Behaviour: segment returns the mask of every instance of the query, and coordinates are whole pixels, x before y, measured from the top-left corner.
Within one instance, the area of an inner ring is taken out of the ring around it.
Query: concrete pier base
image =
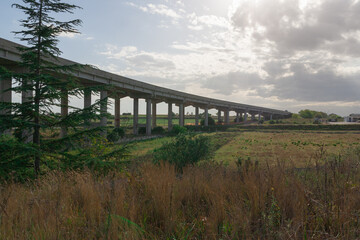
[[[100,91],[100,100],[104,100],[105,101],[101,103],[100,108],[100,113],[102,116],[100,120],[100,126],[102,127],[106,127],[107,125],[107,119],[106,115],[107,111],[107,98],[108,94],[107,91]],[[107,134],[107,133],[106,129],[105,128],[102,132],[102,134],[105,138]]]
[[[67,90],[61,90],[62,94],[61,101],[61,118],[63,119],[67,117],[68,115],[68,94]],[[66,125],[62,125],[61,128],[60,133],[60,137],[62,138],[67,136],[68,132],[67,130],[68,130]]]
[[[199,124],[199,107],[195,107],[195,126],[198,126]]]
[[[205,108],[205,113],[204,126],[208,126],[209,124],[208,118],[209,118],[208,112],[208,108]]]
[[[12,102],[12,91],[6,91],[12,87],[12,79],[10,78],[3,78],[1,79],[0,80],[0,102],[7,104],[5,103],[11,104]],[[11,109],[7,109],[9,110],[0,110],[0,116],[3,115],[10,115],[11,113]],[[0,135],[2,134],[11,135],[11,129],[6,129],[8,130],[0,131]]]
[[[91,90],[85,90],[84,93],[84,109],[87,109],[91,107],[92,103]],[[90,124],[91,124],[90,120],[86,120],[84,121],[85,127],[86,128],[90,128]]]
[[[115,104],[114,108],[115,106],[114,113],[115,116],[114,121],[114,127],[116,128],[120,128],[120,99],[121,98],[117,97],[115,99]]]
[[[152,122],[151,107],[152,103],[151,99],[147,99],[146,102],[146,135],[151,135],[151,120]]]
[[[134,101],[133,106],[133,134],[136,135],[138,134],[138,114],[139,104],[139,100],[138,98],[134,98],[133,101]]]
[[[152,116],[152,128],[155,128],[157,125],[156,121],[157,119],[157,115],[156,117],[157,113],[157,105],[155,101],[153,101],[152,104],[152,114],[151,112]]]
[[[224,112],[225,116],[225,124],[228,125],[230,124],[229,111],[227,110]]]
[[[179,104],[179,124],[180,126],[184,126],[184,104]]]
[[[172,115],[172,103],[168,103],[168,131],[171,131],[172,129],[173,124],[172,123],[173,116]]]

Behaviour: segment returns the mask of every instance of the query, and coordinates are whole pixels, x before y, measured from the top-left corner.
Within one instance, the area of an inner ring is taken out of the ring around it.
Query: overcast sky
[[[79,18],[83,20],[81,35],[68,35],[60,37],[60,47],[64,57],[72,60],[95,65],[104,70],[153,84],[204,96],[296,112],[305,108],[346,115],[355,112],[360,113],[360,0],[354,0],[134,0],[67,0],[83,7],[73,15],[66,16],[67,19]],[[19,42],[11,31],[20,30],[18,20],[24,17],[20,11],[10,7],[12,3],[21,1],[0,0],[0,37]],[[129,111],[132,106],[122,104],[122,111]],[[160,109],[166,111],[164,105]]]

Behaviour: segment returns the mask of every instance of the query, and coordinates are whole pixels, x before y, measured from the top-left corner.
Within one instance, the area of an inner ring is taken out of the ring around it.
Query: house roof
[[[355,114],[353,113],[348,116],[355,118],[360,118],[360,114]]]

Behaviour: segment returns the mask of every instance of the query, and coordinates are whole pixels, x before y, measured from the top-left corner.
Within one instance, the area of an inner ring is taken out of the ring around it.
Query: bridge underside
[[[256,114],[260,120],[262,116],[266,120],[285,118],[291,116],[290,112],[226,101],[199,96],[169,89],[145,83],[90,67],[86,67],[73,74],[83,86],[99,85],[106,86],[106,90],[100,90],[100,98],[103,99],[108,97],[115,99],[115,127],[120,127],[120,99],[126,97],[130,97],[134,100],[133,109],[133,129],[134,134],[138,134],[139,122],[139,99],[146,99],[146,134],[151,135],[151,128],[156,127],[156,107],[158,103],[164,102],[168,104],[168,130],[172,130],[172,114],[173,104],[179,107],[179,125],[183,126],[185,122],[185,107],[191,106],[195,107],[195,125],[199,125],[199,108],[204,109],[205,117],[204,125],[208,126],[208,109],[218,109],[218,119],[225,124],[230,124],[229,112],[232,111],[236,112],[236,123],[240,123],[240,119],[247,122],[249,113],[253,121]],[[0,65],[14,72],[22,72],[25,70],[18,66],[20,59],[20,54],[16,47],[21,46],[13,42],[0,38]],[[5,102],[11,102],[11,92],[5,91],[11,87],[11,79],[1,79],[0,90],[0,101]],[[60,65],[67,65],[74,64],[74,62],[59,57],[55,62]],[[91,105],[91,94],[85,92],[84,97],[84,107]],[[67,114],[67,105],[68,101],[63,101],[61,112],[64,118]],[[107,120],[105,117],[101,119],[101,126],[107,125]],[[103,106],[101,110],[103,113],[107,112],[107,106]],[[60,131],[62,136],[66,135],[66,130],[65,128]],[[224,112],[224,122],[221,118],[221,112]],[[22,93],[31,95],[33,93]],[[56,76],[60,78],[64,76]]]

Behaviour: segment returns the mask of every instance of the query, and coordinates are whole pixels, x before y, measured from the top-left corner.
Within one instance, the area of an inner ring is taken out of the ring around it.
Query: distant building
[[[344,121],[347,122],[356,122],[360,121],[360,114],[355,114],[353,113],[346,117],[344,117]]]

